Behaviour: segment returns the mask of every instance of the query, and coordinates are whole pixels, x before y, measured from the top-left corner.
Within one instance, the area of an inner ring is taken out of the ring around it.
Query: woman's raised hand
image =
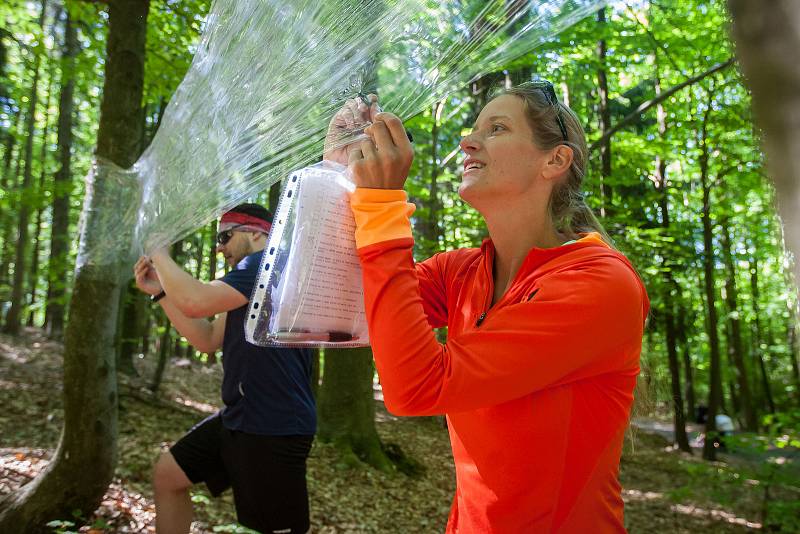
[[[369,106],[362,98],[348,99],[344,105],[334,116],[330,122],[324,145],[324,159],[336,162],[346,166],[348,162],[348,153],[358,146],[358,142],[340,146],[343,141],[371,123],[379,110],[377,95],[368,94]]]
[[[381,112],[376,114],[371,125],[366,128],[364,133],[369,137],[348,151],[348,164],[353,180],[358,187],[378,189],[402,189],[409,172],[414,155],[413,148],[402,123],[398,117],[390,113]]]

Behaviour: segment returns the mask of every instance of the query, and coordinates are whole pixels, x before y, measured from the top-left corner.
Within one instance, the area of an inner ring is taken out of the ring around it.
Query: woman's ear
[[[562,144],[551,150],[549,159],[546,164],[544,171],[545,178],[552,179],[557,179],[565,175],[570,168],[573,160],[574,153],[571,147]]]

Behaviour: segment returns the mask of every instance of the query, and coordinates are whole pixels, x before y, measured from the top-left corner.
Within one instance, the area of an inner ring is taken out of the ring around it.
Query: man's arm
[[[175,263],[165,250],[155,252],[151,257],[164,291],[175,308],[188,318],[204,318],[241,307],[248,302],[248,298],[234,288],[223,282],[215,280],[209,283],[204,283],[194,278]]]
[[[174,328],[198,350],[205,353],[212,353],[222,347],[227,313],[222,313],[212,321],[202,318],[191,318],[182,313],[168,297],[158,300]]]
[[[202,318],[189,317],[176,306],[173,299],[168,295],[158,300],[167,315],[170,321],[180,334],[187,338],[189,342],[200,350],[209,353],[218,349],[222,346],[226,317],[226,313],[223,313],[212,322]],[[152,296],[157,295],[162,291],[163,287],[153,266],[147,258],[141,257],[135,265],[134,270],[137,287],[143,292]]]

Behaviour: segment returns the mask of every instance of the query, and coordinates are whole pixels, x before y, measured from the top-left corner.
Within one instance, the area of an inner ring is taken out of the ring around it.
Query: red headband
[[[236,212],[228,212],[223,214],[220,220],[220,224],[230,223],[238,225],[244,225],[261,229],[266,233],[268,233],[272,224],[265,220],[247,214]]]

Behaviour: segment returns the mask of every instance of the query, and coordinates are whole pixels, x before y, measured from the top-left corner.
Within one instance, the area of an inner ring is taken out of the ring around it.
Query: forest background
[[[800,492],[796,467],[800,422],[800,384],[797,291],[751,107],[751,99],[735,59],[725,2],[692,0],[631,0],[613,3],[496,72],[489,72],[405,123],[414,136],[416,156],[407,188],[418,209],[413,219],[418,260],[442,250],[478,245],[487,234],[480,217],[459,199],[460,141],[493,91],[540,75],[554,81],[558,96],[583,118],[593,150],[586,182],[587,199],[618,246],[637,267],[647,287],[653,307],[645,333],[635,426],[644,451],[626,450],[629,465],[662,470],[673,483],[629,475],[628,512],[662,510],[680,531],[700,518],[706,525],[785,531],[800,530]],[[0,487],[0,525],[19,520],[63,531],[89,524],[110,531],[151,527],[147,513],[114,514],[128,485],[143,494],[140,510],[148,510],[147,465],[161,442],[176,439],[215,399],[219,355],[199,353],[172,329],[161,312],[129,284],[83,285],[76,264],[79,221],[94,153],[128,167],[154,137],[169,100],[192,61],[210,3],[201,0],[9,1],[0,6],[0,317],[2,323],[0,392],[8,409],[0,421]],[[409,522],[410,531],[442,531],[451,487],[445,433],[435,421],[396,421],[383,411],[368,349],[320,353],[317,375],[320,428],[317,450],[321,496],[345,469],[350,480],[379,477],[381,487],[405,487],[404,476],[418,497],[435,485],[437,505]],[[214,222],[172,245],[172,255],[204,281],[218,277],[226,267],[213,253]],[[330,494],[313,521],[322,531],[392,531],[392,507],[345,520]],[[139,42],[140,73],[113,74],[111,25],[126,45]],[[199,491],[199,528],[235,529],[230,503],[213,504]],[[432,1],[421,17],[444,18],[455,10],[477,10],[481,1]],[[728,414],[736,426],[735,436],[725,438],[725,453],[702,435],[717,435],[715,414]],[[93,473],[66,459],[72,445],[103,467]],[[61,389],[62,377],[51,367],[41,376],[36,362],[64,368],[64,403],[47,390]],[[250,200],[274,207],[280,184]],[[102,323],[98,332],[76,330],[70,346],[69,323]],[[77,391],[113,393],[114,399],[88,403]],[[114,303],[101,321],[89,295]],[[135,439],[125,435],[153,425],[149,418],[170,422]],[[93,413],[109,412],[102,432],[89,424]],[[23,486],[37,471],[34,464],[49,465],[33,483]],[[643,432],[657,432],[667,443],[648,441]],[[631,530],[649,531],[633,514]],[[77,497],[60,496],[66,483]],[[112,373],[78,372],[98,368]]]

